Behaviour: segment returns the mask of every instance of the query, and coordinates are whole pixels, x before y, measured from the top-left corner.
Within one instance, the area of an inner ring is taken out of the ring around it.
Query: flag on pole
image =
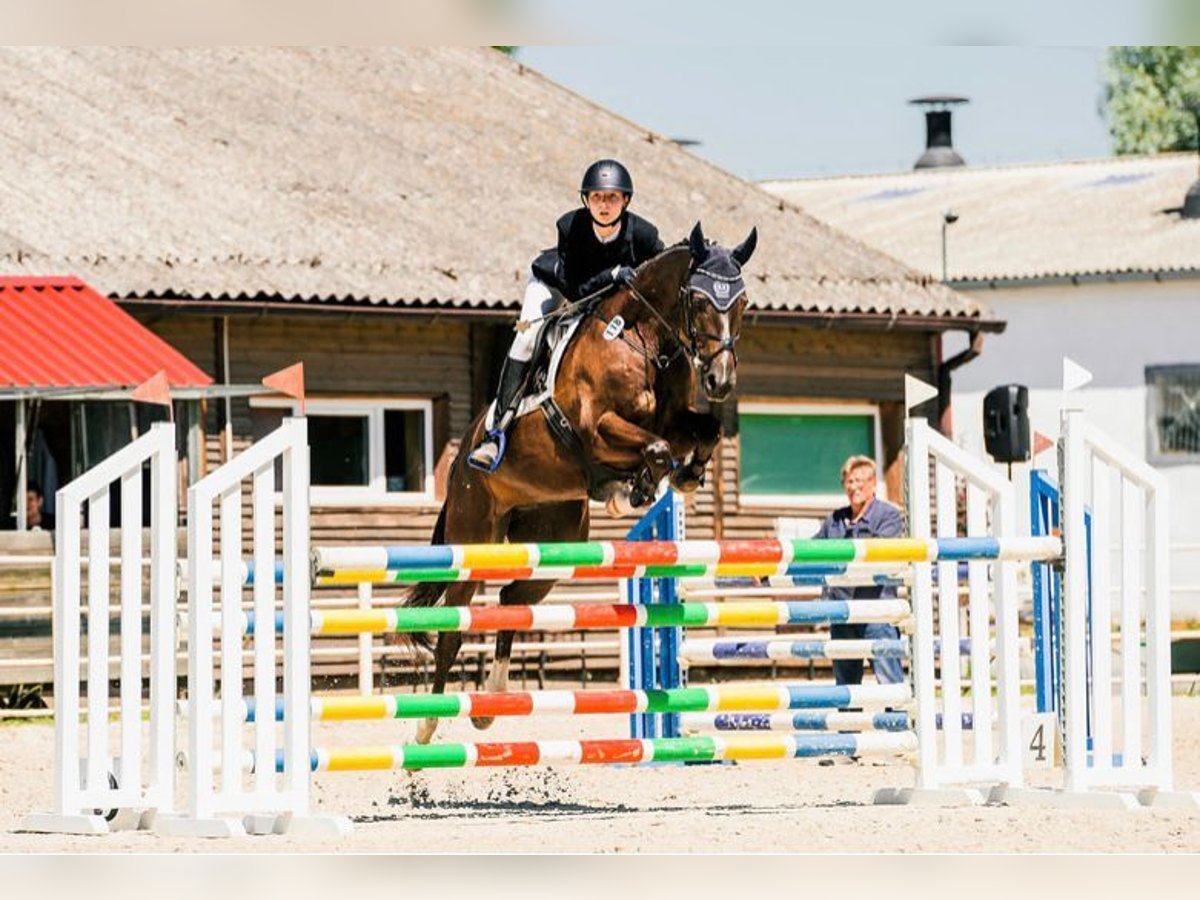
[[[301,416],[305,416],[305,392],[303,363],[301,362],[271,374],[262,379],[262,384],[267,387],[278,392],[300,400]]]
[[[161,405],[167,407],[169,420],[173,422],[173,406],[170,391],[170,386],[165,370],[161,370],[136,387],[130,392],[129,396],[132,401]]]
[[[1036,459],[1040,454],[1053,447],[1055,443],[1051,438],[1035,430],[1034,435],[1033,457]]]
[[[936,387],[905,373],[904,380],[905,406],[910,411],[916,406],[936,397],[939,393]]]
[[[1070,392],[1079,389],[1092,381],[1093,376],[1091,372],[1068,357],[1064,356],[1062,362],[1062,388],[1064,392]]]

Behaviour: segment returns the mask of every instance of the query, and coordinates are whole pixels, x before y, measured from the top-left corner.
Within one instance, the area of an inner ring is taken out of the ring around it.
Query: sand
[[[542,853],[745,852],[1200,852],[1200,812],[1144,810],[1133,811],[1053,810],[997,806],[960,808],[878,807],[870,803],[875,788],[911,786],[914,771],[901,760],[848,762],[822,766],[815,760],[637,768],[575,767],[318,774],[315,786],[315,809],[349,816],[356,826],[352,836],[336,841],[301,841],[284,836],[254,836],[229,840],[169,839],[134,831],[99,837],[39,835],[15,832],[26,812],[48,808],[52,782],[53,728],[45,721],[0,726],[0,852],[236,852],[309,851]],[[438,740],[508,740],[622,736],[625,718],[600,717],[501,719],[488,732],[476,732],[467,720],[444,722]],[[1176,786],[1200,789],[1200,697],[1174,698]],[[413,724],[404,722],[316,723],[313,734],[318,745],[402,742],[412,736]],[[1061,771],[1039,771],[1030,774],[1031,783],[1057,783]]]

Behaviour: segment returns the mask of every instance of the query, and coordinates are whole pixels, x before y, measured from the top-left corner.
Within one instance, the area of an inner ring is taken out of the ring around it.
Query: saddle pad
[[[552,396],[559,366],[575,332],[585,316],[580,314],[558,324],[554,333],[547,338],[552,344],[546,371],[544,389],[535,393],[527,393],[520,402],[516,415],[519,418],[539,409],[544,400]],[[495,417],[495,399],[488,408],[485,427],[490,428],[494,427]],[[536,379],[538,373],[534,372],[529,376]]]

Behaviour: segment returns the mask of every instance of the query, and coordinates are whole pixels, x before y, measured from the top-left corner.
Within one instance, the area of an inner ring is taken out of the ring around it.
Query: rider
[[[534,262],[522,304],[520,322],[533,323],[555,310],[565,297],[572,302],[632,279],[633,269],[665,249],[653,224],[628,210],[633,193],[632,177],[624,165],[614,159],[601,159],[586,169],[579,190],[583,206],[566,213],[557,221],[557,247],[540,255]],[[494,426],[467,458],[472,467],[493,472],[500,462],[505,435],[515,415],[517,404],[535,346],[539,328],[519,325],[502,370],[495,411]]]

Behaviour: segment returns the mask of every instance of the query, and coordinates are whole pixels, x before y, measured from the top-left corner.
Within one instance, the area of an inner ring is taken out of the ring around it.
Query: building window
[[[878,461],[881,443],[878,408],[867,405],[836,405],[769,403],[741,403],[739,407],[740,451],[740,504],[750,506],[836,507],[846,503],[840,480],[840,466],[850,455],[865,455]],[[879,496],[885,495],[882,477],[879,483]]]
[[[1149,461],[1154,464],[1189,463],[1200,462],[1200,365],[1175,365],[1169,366],[1147,367],[1146,374],[1148,393],[1149,437]]]
[[[311,500],[314,506],[396,506],[433,504],[434,500],[432,400],[398,399],[363,400],[309,399],[306,404],[309,431]],[[274,398],[252,398],[250,402],[254,417],[256,438],[275,428],[284,415],[299,415],[298,401]]]

